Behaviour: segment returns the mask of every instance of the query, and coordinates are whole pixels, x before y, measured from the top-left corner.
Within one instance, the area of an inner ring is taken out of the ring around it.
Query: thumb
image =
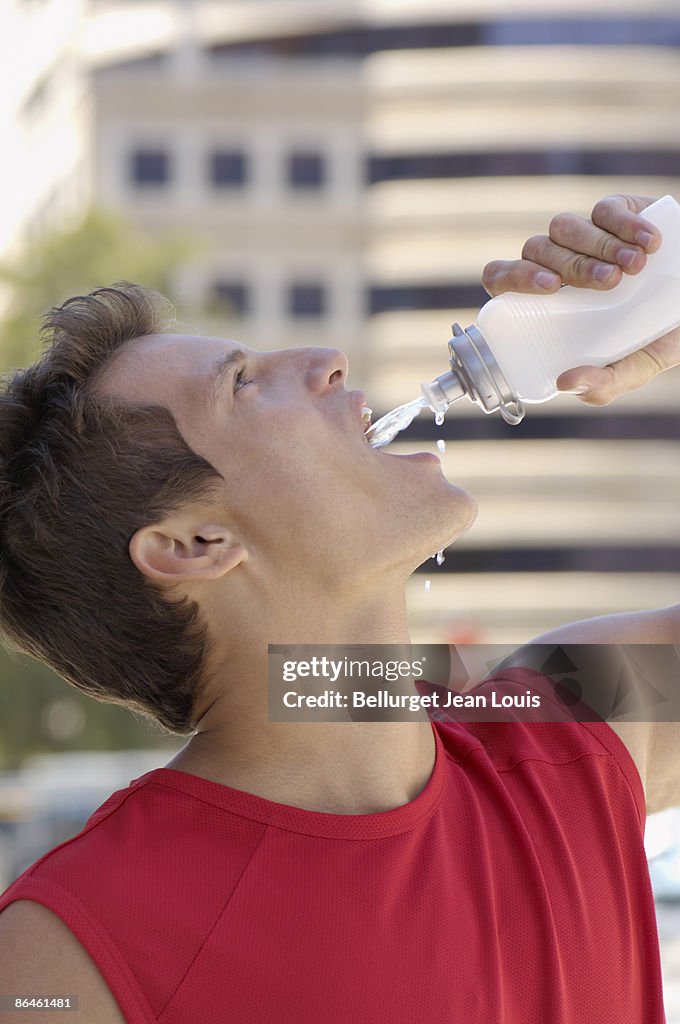
[[[557,383],[558,390],[576,394],[583,403],[595,407],[605,406],[627,392],[640,388],[660,372],[660,368],[643,349],[638,351],[618,361],[601,368],[590,366],[581,366],[568,371],[559,377]]]
[[[676,330],[617,361],[604,367],[584,366],[576,367],[565,372],[558,377],[556,384],[558,391],[576,393],[583,403],[596,407],[604,406],[626,393],[642,387],[663,371],[680,363],[680,331]]]

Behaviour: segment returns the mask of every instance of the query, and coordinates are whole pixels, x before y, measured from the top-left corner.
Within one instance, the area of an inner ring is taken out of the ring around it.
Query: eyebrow
[[[211,377],[209,394],[211,405],[215,405],[218,401],[220,389],[231,372],[235,365],[244,365],[246,361],[246,353],[238,347],[219,359],[213,364]]]

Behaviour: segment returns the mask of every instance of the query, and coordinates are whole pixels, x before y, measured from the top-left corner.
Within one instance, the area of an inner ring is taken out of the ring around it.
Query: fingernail
[[[611,278],[614,268],[612,265],[601,263],[595,265],[593,272],[593,277],[599,282],[604,284]]]
[[[617,262],[627,268],[630,268],[635,261],[638,254],[638,250],[626,247],[622,247],[617,252]]]
[[[563,393],[571,394],[576,395],[585,395],[591,390],[590,386],[586,385],[580,385],[573,388],[565,389]]]
[[[553,289],[560,280],[558,276],[550,272],[544,271],[536,273],[535,282],[540,288],[548,290]]]
[[[636,234],[636,239],[637,243],[647,249],[653,240],[654,236],[650,233],[646,231],[642,230]]]

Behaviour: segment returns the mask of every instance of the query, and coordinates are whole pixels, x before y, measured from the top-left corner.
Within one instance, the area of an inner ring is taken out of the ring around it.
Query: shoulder
[[[511,663],[528,665],[553,675],[545,666],[555,652],[572,663],[570,676],[576,680],[587,704],[599,712],[626,749],[635,766],[644,789],[649,813],[677,804],[680,779],[680,688],[680,605],[667,608],[605,616],[573,623],[542,635],[516,652]]]
[[[29,900],[16,900],[0,914],[0,991],[4,994],[47,996],[78,996],[78,1010],[69,1012],[69,1020],[74,1024],[125,1024],[125,1020],[116,1002],[87,951],[58,917],[44,906]],[[31,1024],[53,1024],[55,1010],[31,1009]],[[7,1010],[2,1014],[4,1024],[18,1024],[26,1019],[26,1012]]]
[[[199,797],[202,786],[181,778],[171,785],[175,773],[160,769],[110,797],[89,820],[82,832],[44,854],[0,895],[0,963],[11,957],[11,966],[0,972],[0,993],[27,991],[37,984],[42,995],[64,993],[67,979],[72,994],[84,993],[86,977],[94,988],[87,991],[105,1007],[107,985],[130,1021],[153,1021],[156,1008],[163,1007],[181,982],[242,877],[266,827],[260,821],[249,821]],[[41,973],[41,964],[52,959],[52,950],[60,948],[62,934],[64,953],[70,950],[69,971]],[[40,937],[33,958],[26,961],[29,974],[15,975],[14,966],[23,955],[13,933],[21,928],[21,948],[31,948],[32,935]],[[69,1016],[69,1020],[100,1024],[125,1020],[123,1016]],[[31,1010],[31,1024],[54,1024],[54,1012],[49,1017]],[[85,972],[80,989],[70,980],[78,967]],[[187,864],[209,864],[212,870],[187,870]],[[36,915],[50,920],[50,930],[43,928]],[[15,1024],[1,1013],[2,1024]],[[140,942],[148,955],[139,958]],[[45,992],[49,981],[53,993]]]

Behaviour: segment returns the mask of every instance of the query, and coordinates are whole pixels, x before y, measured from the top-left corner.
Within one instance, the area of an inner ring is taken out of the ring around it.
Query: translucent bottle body
[[[669,195],[643,210],[643,216],[660,229],[664,240],[658,252],[649,256],[645,267],[638,275],[625,275],[616,287],[606,292],[567,286],[548,296],[507,293],[491,300],[480,310],[477,325],[514,395],[526,403],[543,403],[557,394],[555,379],[565,370],[582,365],[604,366],[637,350],[680,324],[680,205]]]

